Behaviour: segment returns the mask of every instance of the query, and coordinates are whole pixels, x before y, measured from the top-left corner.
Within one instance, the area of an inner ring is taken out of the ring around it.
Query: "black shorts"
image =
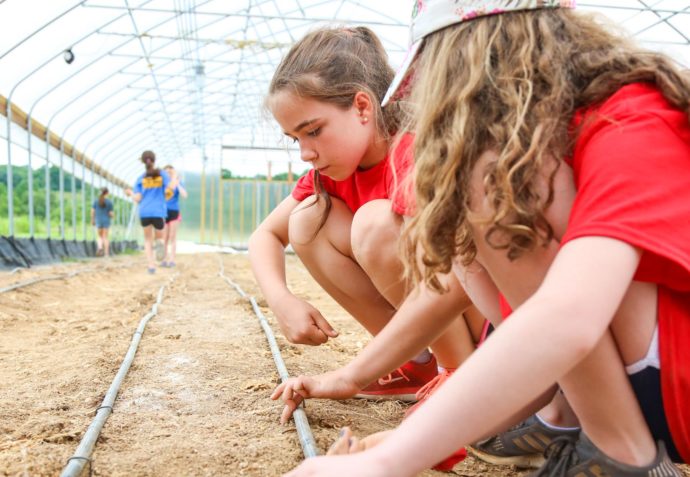
[[[179,210],[168,210],[167,213],[167,217],[165,221],[167,223],[174,221],[178,219],[180,214]]]
[[[660,440],[664,442],[670,458],[675,462],[683,462],[683,461],[672,439],[665,413],[663,406],[661,387],[660,370],[652,366],[648,366],[642,370],[628,376],[635,394],[639,403],[648,426],[655,441]]]
[[[145,218],[141,218],[140,221],[142,227],[147,227],[145,226],[153,225],[154,228],[158,230],[163,230],[165,226],[164,218],[160,217],[147,217]]]

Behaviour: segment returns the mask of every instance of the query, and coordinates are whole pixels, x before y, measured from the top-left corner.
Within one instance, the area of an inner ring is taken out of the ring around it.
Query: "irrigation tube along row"
[[[41,282],[46,281],[64,279],[71,278],[82,273],[101,271],[109,271],[113,269],[130,267],[133,265],[124,265],[124,266],[105,268],[100,269],[98,268],[88,268],[67,273],[60,275],[52,275],[45,277],[39,277],[16,283],[0,289],[0,294]]]
[[[120,387],[134,359],[136,351],[148,321],[158,314],[158,306],[161,302],[165,288],[171,284],[178,274],[175,274],[169,281],[159,289],[156,301],[149,312],[141,320],[134,334],[129,348],[116,375],[101,404],[97,409],[95,417],[89,426],[72,457],[71,456],[59,477],[77,477],[81,474],[87,462],[91,464],[91,457],[95,444],[106,421],[113,410],[113,405]]]
[[[282,382],[289,378],[289,374],[282,358],[277,342],[270,326],[267,320],[261,311],[255,299],[247,294],[235,283],[224,274],[224,266],[221,258],[220,263],[220,271],[219,275],[243,297],[247,299],[251,304],[254,311],[257,316],[267,338],[272,355]],[[300,406],[293,412],[293,416],[300,442],[305,458],[315,457],[319,454],[306,414],[303,408]]]

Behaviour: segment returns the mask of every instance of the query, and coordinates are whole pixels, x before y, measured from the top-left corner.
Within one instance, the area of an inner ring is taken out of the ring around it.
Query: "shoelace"
[[[545,449],[544,454],[546,461],[544,465],[532,476],[535,477],[566,477],[568,469],[577,464],[579,459],[575,451],[576,440],[572,437],[568,436],[561,436],[553,439]]]
[[[444,370],[427,383],[417,392],[415,397],[418,402],[422,401],[426,399],[440,386],[449,378],[450,378],[453,372],[446,369]]]
[[[397,373],[408,382],[410,381],[410,378],[408,378],[402,368],[397,368],[396,370],[383,377],[379,378],[378,383],[379,385],[384,386],[390,383],[394,380],[393,375],[395,373]]]

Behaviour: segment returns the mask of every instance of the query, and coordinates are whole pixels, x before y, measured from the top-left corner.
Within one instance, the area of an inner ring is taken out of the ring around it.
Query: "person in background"
[[[103,187],[97,200],[92,204],[91,213],[91,223],[97,228],[97,247],[96,256],[110,256],[109,230],[114,213],[113,210],[113,204],[111,200],[107,198],[109,192],[107,187]]]
[[[180,206],[179,201],[180,197],[187,198],[187,193],[177,172],[172,165],[167,165],[163,168],[168,174],[172,183],[178,184],[174,188],[173,194],[166,202],[167,211],[166,224],[164,235],[164,249],[165,253],[161,265],[163,267],[175,267],[177,231],[182,218],[180,212]]]
[[[156,156],[153,151],[147,150],[142,153],[140,160],[145,165],[145,171],[137,180],[133,190],[128,189],[127,193],[133,200],[139,204],[139,216],[144,235],[144,248],[148,264],[147,271],[151,274],[156,273],[156,260],[162,260],[164,255],[163,236],[167,214],[166,200],[172,196],[176,183],[171,182],[167,173],[155,167]]]

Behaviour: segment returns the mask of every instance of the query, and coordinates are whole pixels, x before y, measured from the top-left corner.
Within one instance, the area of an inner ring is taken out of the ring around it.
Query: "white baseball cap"
[[[472,20],[483,17],[512,11],[533,10],[547,8],[575,8],[575,0],[415,0],[410,28],[410,46],[402,65],[396,74],[382,102],[383,107],[389,102],[401,98],[406,93],[412,78],[410,67],[416,58],[425,37],[430,34],[451,25]]]

